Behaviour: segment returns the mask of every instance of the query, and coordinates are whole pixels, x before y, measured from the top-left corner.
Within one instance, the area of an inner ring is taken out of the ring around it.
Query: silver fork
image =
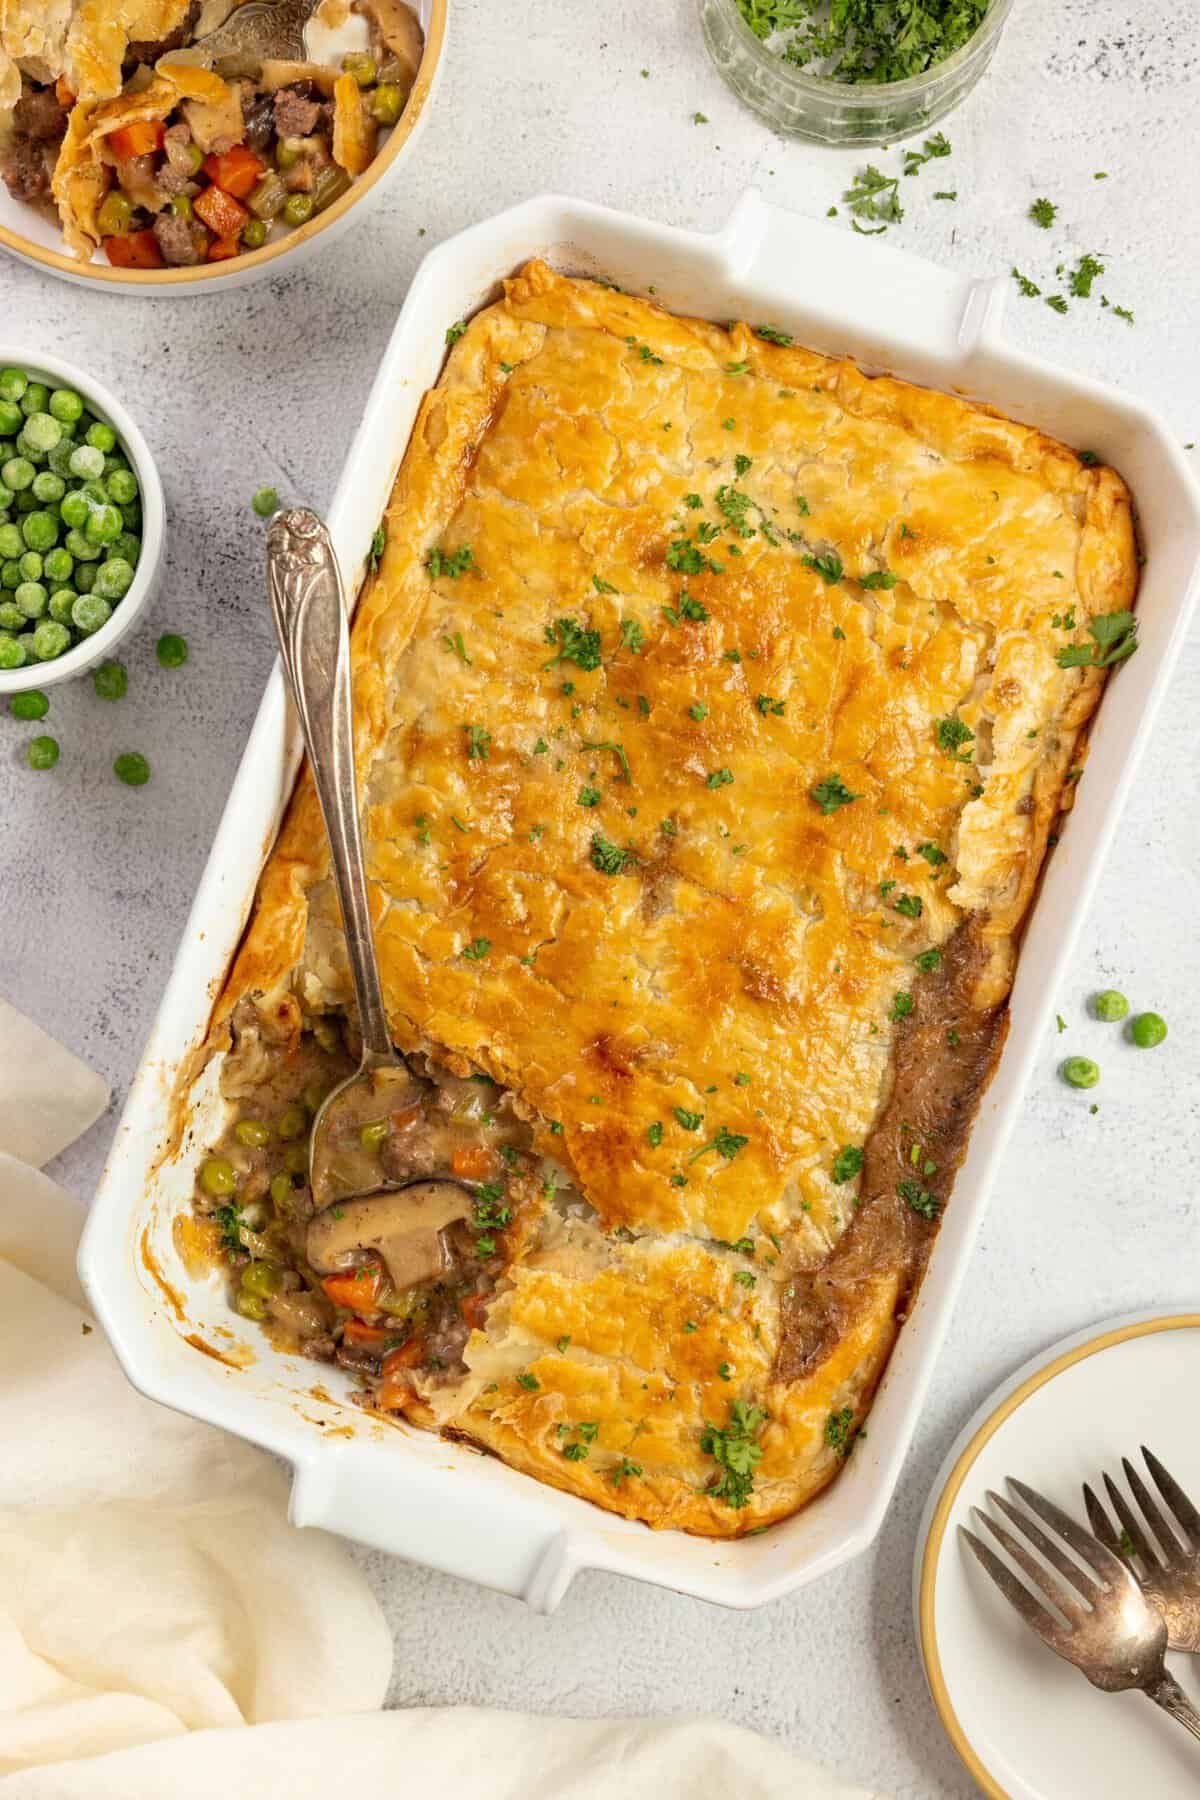
[[[1106,1472],[1104,1478],[1105,1491],[1122,1529],[1119,1534],[1093,1489],[1085,1483],[1083,1493],[1088,1517],[1097,1538],[1112,1551],[1128,1560],[1138,1559],[1133,1571],[1146,1595],[1166,1620],[1169,1649],[1200,1654],[1200,1513],[1152,1452],[1142,1445],[1141,1452],[1150,1475],[1171,1516],[1166,1520],[1129,1459],[1121,1458],[1126,1480],[1152,1536],[1148,1536],[1120,1489]]]
[[[1200,1716],[1163,1665],[1168,1640],[1166,1624],[1142,1590],[1126,1562],[1039,1492],[1009,1477],[1009,1485],[1028,1509],[1049,1527],[1049,1532],[993,1491],[986,1497],[1062,1579],[1057,1581],[1014,1534],[977,1508],[974,1513],[1033,1584],[1031,1592],[977,1535],[959,1527],[977,1559],[1023,1620],[1060,1656],[1073,1664],[1097,1687],[1106,1693],[1138,1688],[1200,1740]]]

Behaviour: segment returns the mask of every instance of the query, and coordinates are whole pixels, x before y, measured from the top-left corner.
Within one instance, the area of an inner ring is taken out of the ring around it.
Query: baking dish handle
[[[381,1460],[377,1446],[357,1439],[336,1444],[327,1439],[312,1458],[296,1464],[288,1516],[294,1525],[321,1528],[393,1554],[399,1542],[413,1561],[523,1599],[535,1612],[554,1612],[584,1562],[578,1554],[578,1538],[550,1514],[541,1495],[534,1504],[526,1494],[514,1495],[511,1484],[525,1481],[498,1463],[420,1435],[413,1455]],[[472,1481],[464,1481],[462,1470],[449,1465],[452,1459],[470,1456]]]
[[[719,239],[726,273],[754,296],[754,321],[787,328],[802,342],[830,353],[850,354],[868,366],[941,379],[961,371],[998,343],[1007,285],[1002,279],[978,279],[947,270],[887,243],[768,204],[756,188],[743,194]],[[767,302],[775,309],[768,319],[761,310]]]

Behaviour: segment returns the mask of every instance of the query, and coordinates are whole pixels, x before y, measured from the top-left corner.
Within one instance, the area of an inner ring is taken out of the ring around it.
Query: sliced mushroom
[[[380,1254],[394,1287],[400,1291],[446,1274],[450,1261],[441,1235],[446,1226],[471,1214],[471,1196],[461,1185],[449,1179],[420,1181],[403,1188],[372,1194],[333,1205],[315,1216],[307,1228],[306,1259],[316,1271],[325,1275],[354,1265],[366,1251]]]
[[[401,0],[355,0],[354,10],[365,16],[382,38],[387,48],[402,66],[405,72],[407,87],[415,80],[423,55],[424,37],[420,24],[412,8]]]

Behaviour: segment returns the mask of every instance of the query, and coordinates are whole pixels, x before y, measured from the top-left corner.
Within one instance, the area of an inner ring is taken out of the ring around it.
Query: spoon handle
[[[1175,1719],[1196,1738],[1200,1740],[1200,1713],[1193,1707],[1176,1681],[1165,1671],[1143,1689],[1150,1698],[1170,1716]]]
[[[301,508],[275,514],[267,534],[268,585],[283,666],[299,719],[328,836],[365,1051],[390,1062],[393,1054],[374,944],[360,832],[354,759],[349,640],[342,583],[328,529],[313,511]]]

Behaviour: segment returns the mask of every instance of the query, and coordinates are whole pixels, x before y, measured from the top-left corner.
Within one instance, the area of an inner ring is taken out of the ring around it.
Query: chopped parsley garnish
[[[931,842],[926,842],[916,846],[916,854],[922,857],[933,867],[937,867],[947,862],[947,857],[937,845]]]
[[[447,553],[435,547],[428,554],[425,566],[433,579],[443,578],[458,579],[474,567],[473,553],[470,545],[463,545],[456,551]]]
[[[897,1192],[915,1214],[931,1221],[937,1218],[940,1210],[940,1204],[936,1197],[915,1179],[907,1178],[898,1183]]]
[[[379,526],[373,534],[368,555],[368,568],[373,575],[377,570],[387,542],[387,535],[385,527]]]
[[[803,565],[819,574],[826,583],[835,584],[840,582],[844,575],[844,567],[840,557],[835,551],[820,555],[807,555],[802,558]]]
[[[791,334],[769,325],[758,325],[754,328],[754,334],[765,341],[784,347],[790,346],[793,341]]]
[[[734,1372],[732,1364],[726,1360],[718,1364],[717,1371],[719,1378],[727,1382],[731,1381]]]
[[[720,1477],[706,1489],[713,1496],[724,1500],[731,1508],[740,1509],[747,1505],[753,1490],[753,1473],[764,1454],[755,1437],[769,1417],[764,1411],[743,1401],[730,1401],[728,1421],[724,1430],[711,1423],[705,1424],[700,1446],[703,1453],[712,1456],[720,1469]]]
[[[708,715],[709,709],[706,703],[698,701],[691,704],[688,709],[689,715],[692,719],[698,722],[703,721]]]
[[[698,623],[707,621],[710,616],[704,604],[685,592],[681,592],[677,610],[663,605],[661,611],[671,624],[677,627],[684,618]]]
[[[591,578],[593,587],[598,594],[616,594],[620,591],[616,587],[600,577],[597,573],[593,573]]]
[[[901,894],[892,904],[894,910],[903,916],[913,919],[920,918],[922,911],[922,901],[920,896],[912,894]]]
[[[1057,661],[1060,667],[1109,667],[1131,656],[1137,648],[1137,620],[1134,614],[1126,609],[1107,614],[1096,615],[1088,622],[1087,629],[1094,642],[1064,646],[1057,652]]]
[[[809,790],[809,798],[819,806],[822,816],[828,816],[844,806],[861,799],[863,795],[851,792],[837,773],[832,773]]]
[[[602,797],[600,789],[587,785],[580,787],[577,802],[580,806],[591,808],[598,805]]]
[[[705,124],[709,123],[708,117],[700,111],[695,111],[692,116],[692,122],[695,124]]]
[[[892,1006],[890,1016],[894,1022],[912,1014],[915,1009],[915,1002],[911,993],[900,989],[893,997]]]
[[[710,773],[706,779],[706,787],[710,789],[716,789],[723,786],[732,784],[734,780],[733,772],[726,766]]]
[[[756,1286],[757,1278],[751,1271],[741,1270],[735,1273],[733,1278],[736,1283],[749,1289]]]
[[[688,537],[680,537],[673,541],[667,550],[665,560],[668,568],[690,575],[698,574],[712,568],[712,564]]]
[[[593,671],[601,665],[601,637],[598,630],[587,629],[571,618],[559,618],[552,628],[548,626],[543,629],[545,642],[556,649],[556,654],[543,665],[543,669],[549,669],[563,662],[570,662],[584,671]]]
[[[832,1165],[832,1180],[840,1185],[852,1179],[861,1172],[864,1162],[864,1150],[857,1146],[843,1146],[837,1154]]]
[[[726,363],[725,372],[731,375],[737,376],[741,376],[750,372],[750,363],[743,361]]]
[[[537,1376],[527,1371],[517,1375],[516,1379],[519,1385],[528,1391],[535,1391],[541,1386]]]
[[[722,1126],[714,1137],[688,1158],[689,1165],[714,1149],[727,1161],[733,1160],[749,1141],[748,1136],[734,1133]]]
[[[881,5],[875,0],[838,0],[829,8],[815,0],[738,0],[738,7],[749,28],[763,41],[784,33],[773,46],[787,62],[803,69],[816,62],[815,74],[847,84],[886,84],[925,72],[965,45],[986,16],[988,0],[902,0],[901,4]]]
[[[471,666],[472,660],[466,650],[461,632],[456,632],[452,635],[443,635],[443,647],[457,655],[464,664]]]
[[[488,760],[491,735],[482,725],[467,723],[463,727],[467,735],[467,760]]]
[[[1017,282],[1020,294],[1024,297],[1040,297],[1042,291],[1032,280],[1025,276],[1014,266],[1011,271],[1013,278]]]
[[[470,944],[463,949],[462,954],[465,958],[474,961],[481,961],[488,953],[491,947],[491,940],[485,937],[476,937]]]
[[[703,1113],[690,1111],[681,1107],[673,1107],[672,1112],[677,1121],[684,1130],[691,1132],[698,1130],[703,1121]]]
[[[654,1121],[647,1127],[647,1138],[651,1146],[657,1148],[662,1142],[664,1128],[661,1121]]]
[[[890,590],[898,584],[899,576],[887,570],[877,570],[858,578],[860,586],[868,590]]]
[[[1094,280],[1105,272],[1105,266],[1096,258],[1089,254],[1083,254],[1075,270],[1071,273],[1068,283],[1071,293],[1077,297],[1090,298]]]
[[[755,536],[753,527],[749,524],[748,515],[752,502],[749,496],[735,487],[724,484],[716,490],[715,502],[727,522],[728,529],[743,539]]]
[[[936,947],[932,947],[914,957],[915,966],[923,973],[931,973],[939,967],[941,960],[941,950]]]
[[[769,715],[784,716],[786,702],[764,693],[756,697],[755,704],[760,714],[764,717]]]
[[[1045,304],[1060,314],[1066,314],[1069,309],[1068,303],[1064,297],[1060,295],[1052,295],[1045,298]]]
[[[589,1452],[586,1444],[579,1442],[572,1442],[562,1446],[562,1453],[565,1458],[572,1461],[581,1461],[587,1459]]]
[[[599,833],[595,833],[591,839],[590,860],[593,867],[606,875],[615,876],[623,872],[627,863],[637,861],[634,853],[628,849],[622,849]]]
[[[1058,210],[1056,205],[1046,198],[1038,198],[1033,201],[1029,209],[1029,217],[1039,226],[1044,229],[1049,229],[1053,224]]]
[[[842,196],[855,218],[883,222],[881,229],[888,224],[901,222],[905,211],[899,200],[899,177],[886,177],[875,165],[867,165],[859,174],[851,187],[844,191]]]
[[[217,1209],[214,1216],[221,1230],[220,1248],[231,1251],[242,1251],[244,1247],[242,1242],[241,1233],[243,1227],[242,1206],[236,1202],[231,1202]]]
[[[621,1461],[612,1471],[609,1476],[610,1482],[615,1486],[619,1487],[623,1480],[632,1477],[640,1477],[643,1471],[641,1466],[627,1457],[622,1457]]]
[[[831,1412],[827,1418],[824,1432],[825,1444],[842,1457],[848,1456],[853,1439],[853,1409],[848,1405],[839,1410]]]
[[[581,748],[595,750],[610,750],[616,755],[621,769],[621,775],[617,778],[627,783],[631,782],[631,773],[628,759],[624,746],[617,742],[606,740],[599,741],[581,740]]]
[[[904,153],[904,175],[913,176],[928,162],[935,159],[947,157],[951,154],[951,146],[943,133],[939,132],[924,140],[922,152],[910,150]]]
[[[623,647],[627,648],[635,655],[640,653],[645,641],[645,632],[639,620],[635,619],[623,619],[620,624],[621,643]]]
[[[464,321],[460,319],[445,330],[445,343],[447,347],[451,347],[465,334],[467,327]]]
[[[974,740],[974,734],[963,721],[955,717],[944,717],[937,720],[935,728],[936,740],[939,748],[957,761],[970,762],[973,752],[963,750],[962,746]]]

